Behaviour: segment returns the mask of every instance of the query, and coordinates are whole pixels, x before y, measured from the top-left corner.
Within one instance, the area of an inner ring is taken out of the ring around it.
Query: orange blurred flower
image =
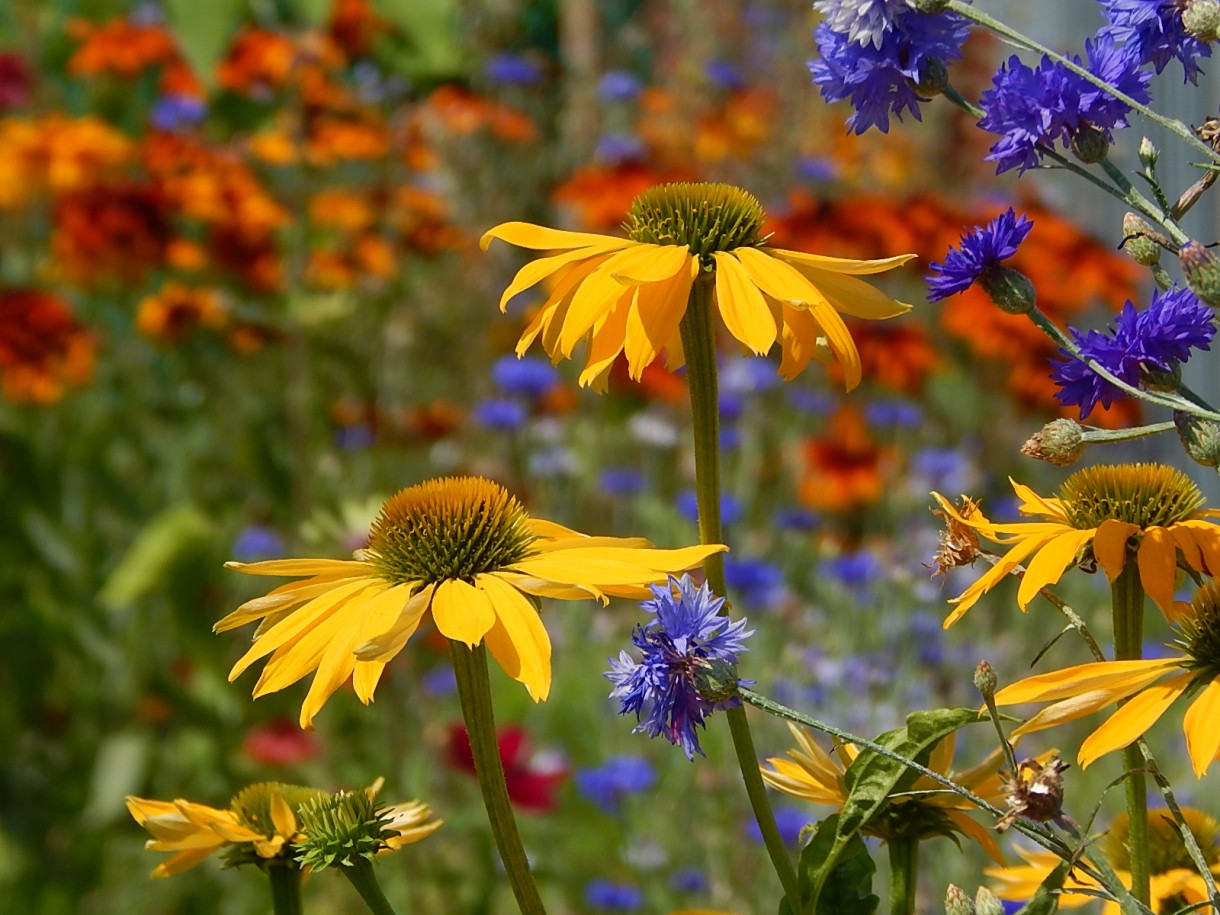
[[[893,465],[892,449],[877,446],[861,413],[852,407],[841,408],[831,419],[823,436],[809,440],[804,446],[805,472],[798,488],[798,497],[802,504],[820,511],[845,512],[875,503],[880,499]]]
[[[913,321],[897,322],[849,321],[848,326],[859,352],[863,374],[874,383],[890,390],[911,394],[920,393],[927,378],[942,362],[943,358],[923,326]],[[842,369],[835,363],[828,367],[828,373],[833,377],[842,379]]]
[[[11,118],[0,119],[0,209],[13,209],[24,205],[40,193],[70,191],[103,181],[130,158],[133,146],[122,134],[101,120],[92,117],[72,118],[57,113],[38,118],[28,119]]]
[[[228,90],[243,95],[260,96],[282,88],[288,83],[297,57],[297,50],[290,36],[245,25],[235,38],[225,59],[219,63],[216,74],[219,85]]]
[[[437,89],[426,99],[424,116],[436,123],[446,132],[462,136],[469,136],[485,129],[497,138],[511,142],[526,142],[536,139],[537,133],[535,126],[527,115],[502,103],[494,102],[452,84],[448,84]]]
[[[214,289],[189,287],[175,281],[167,281],[159,291],[142,299],[138,307],[136,326],[141,333],[165,343],[180,343],[200,327],[220,328],[227,322],[227,311],[221,293]]]
[[[626,219],[629,206],[636,196],[655,185],[695,180],[693,173],[687,169],[657,169],[641,164],[626,163],[615,166],[587,166],[577,170],[553,192],[552,198],[555,203],[572,211],[575,217],[575,228],[606,232],[618,230]],[[566,224],[570,220],[560,220]]]
[[[383,158],[389,153],[390,147],[388,126],[382,121],[370,115],[360,118],[328,116],[313,118],[305,145],[305,155],[312,165],[321,167],[330,166],[345,160],[371,160]]]
[[[336,46],[350,57],[363,57],[368,55],[377,36],[392,29],[389,21],[376,14],[370,0],[335,0],[331,13],[328,31],[329,36]]]
[[[721,108],[705,115],[700,119],[694,141],[694,155],[697,160],[710,163],[719,163],[729,159],[742,158],[752,155],[771,136],[771,124],[777,105],[775,95],[762,90],[750,89],[732,93]]]
[[[344,232],[353,233],[365,229],[373,222],[374,214],[370,201],[358,192],[345,188],[330,188],[319,191],[309,200],[308,209],[310,220],[319,227],[337,229]]]
[[[49,404],[59,400],[68,388],[83,385],[92,375],[96,346],[94,336],[75,319],[66,303],[55,294],[32,289],[15,288],[0,290],[0,386],[11,402]]]
[[[78,19],[70,21],[68,27],[69,34],[82,42],[67,63],[68,72],[74,76],[93,76],[107,74],[130,80],[150,68],[179,62],[180,58],[173,36],[161,26],[140,24],[126,17],[117,17],[102,24],[96,24]]]
[[[253,291],[263,293],[275,292],[280,286],[282,281],[282,268],[276,238],[272,233],[258,230],[248,230],[239,223],[232,222],[214,225],[209,233],[208,248],[213,263]]]
[[[51,247],[57,266],[68,279],[88,285],[110,279],[137,281],[148,270],[163,263],[174,231],[166,201],[157,188],[144,184],[125,183],[83,189],[60,195],[53,205]]]
[[[402,185],[392,190],[385,214],[386,223],[396,234],[404,246],[421,253],[429,254],[458,249],[468,243],[467,237],[450,222],[447,200],[439,194],[409,185]]]

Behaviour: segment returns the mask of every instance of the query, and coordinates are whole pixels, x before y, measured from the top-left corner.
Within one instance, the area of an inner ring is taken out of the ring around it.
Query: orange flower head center
[[[1083,530],[1097,527],[1105,520],[1116,520],[1134,524],[1144,529],[1154,526],[1167,526],[1187,520],[1204,504],[1204,498],[1197,487],[1184,472],[1172,467],[1158,464],[1127,464],[1123,465],[1101,465],[1084,468],[1070,475],[1060,487],[1059,496],[1072,527]]]
[[[739,188],[728,184],[698,182],[694,183],[670,183],[655,186],[641,193],[632,201],[624,229],[633,241],[650,244],[687,247],[692,253],[706,259],[716,252],[761,245],[764,239],[759,235],[766,216],[760,202],[754,196]]]
[[[397,584],[414,583],[435,584],[452,578],[472,582],[476,575],[503,569],[529,556],[534,537],[527,524],[528,516],[520,502],[501,485],[479,477],[457,477],[432,480],[402,490],[384,504],[371,529],[366,557],[387,581]]]
[[[1159,809],[1148,811],[1149,843],[1149,866],[1151,875],[1160,875],[1176,869],[1197,870],[1178,832],[1178,827],[1168,810]],[[1220,863],[1220,822],[1196,808],[1183,807],[1182,812],[1183,818],[1209,867]],[[1126,814],[1121,814],[1112,824],[1107,834],[1101,841],[1104,851],[1116,869],[1130,871],[1130,857],[1128,848],[1129,822]]]
[[[1199,681],[1206,683],[1220,675],[1220,585],[1213,581],[1208,581],[1191,598],[1191,610],[1176,621],[1180,635],[1176,642],[1188,658],[1186,666],[1199,672]]]

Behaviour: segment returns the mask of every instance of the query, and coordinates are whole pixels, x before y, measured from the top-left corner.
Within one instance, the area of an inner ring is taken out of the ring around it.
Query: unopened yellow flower
[[[551,684],[551,645],[533,598],[577,599],[651,596],[647,586],[700,564],[707,556],[727,549],[721,545],[703,545],[671,550],[655,549],[641,538],[590,537],[547,520],[530,518],[520,503],[499,484],[477,477],[435,479],[403,490],[386,502],[372,527],[367,548],[356,552],[354,560],[298,559],[226,564],[248,574],[305,577],[246,603],[214,626],[219,632],[261,619],[253,647],[231,668],[230,681],[260,659],[270,656],[254,689],[255,697],[278,691],[317,671],[299,715],[305,729],[327,700],[351,676],[357,697],[370,703],[382,671],[429,616],[444,637],[473,647],[483,642],[507,674],[524,685],[535,702],[547,698]]]
[[[273,783],[259,783],[243,789],[232,800],[228,808],[217,808],[181,799],[170,802],[128,796],[127,806],[135,820],[153,836],[145,845],[149,850],[176,853],[151,872],[152,878],[172,876],[188,870],[218,850],[225,849],[228,866],[276,859],[293,860],[296,846],[309,838],[301,829],[301,808],[331,796],[326,792],[306,787]],[[402,804],[378,807],[382,854],[423,838],[440,827],[444,821],[432,820],[429,806],[417,800]],[[364,792],[372,801],[384,782],[380,778]]]
[[[976,841],[993,860],[1002,863],[1004,859],[991,831],[965,814],[974,807],[969,801],[922,774],[903,795],[891,798],[892,815],[875,818],[862,832],[887,840],[901,836],[905,838],[926,838],[958,832]],[[848,796],[843,774],[859,752],[853,744],[838,744],[829,754],[821,748],[810,733],[789,723],[788,727],[797,742],[797,747],[788,751],[790,759],[769,758],[761,770],[764,782],[792,797],[841,809]],[[957,774],[950,769],[955,747],[955,734],[950,734],[933,747],[927,766],[995,805],[1003,803],[1005,797],[1000,771],[1004,757],[998,749],[977,766]],[[903,834],[904,827],[914,830],[914,835]]]
[[[1193,596],[1189,611],[1177,617],[1179,656],[1160,659],[1094,662],[1031,677],[1000,690],[995,697],[996,705],[1015,705],[1030,702],[1054,702],[1014,731],[1013,738],[1081,718],[1114,703],[1129,699],[1083,742],[1077,760],[1084,768],[1103,755],[1130,745],[1156,723],[1179,697],[1188,692],[1193,696],[1182,723],[1195,775],[1201,778],[1220,751],[1220,586],[1210,581]]]
[[[1184,472],[1157,463],[1086,467],[1065,479],[1056,498],[1044,498],[1020,483],[1010,480],[1020,501],[1019,512],[1043,519],[1029,522],[992,523],[980,511],[966,518],[940,493],[932,493],[946,515],[994,541],[1010,547],[1004,557],[952,602],[957,605],[944,622],[946,629],[964,615],[976,601],[1031,556],[1016,597],[1023,612],[1041,588],[1056,583],[1068,567],[1091,554],[1112,582],[1119,576],[1131,551],[1135,556],[1143,589],[1171,621],[1184,608],[1173,601],[1179,554],[1192,569],[1210,574],[1220,571],[1220,527],[1208,520],[1220,512],[1201,509],[1205,499]]]
[[[1191,860],[1168,812],[1164,810],[1155,810],[1148,813],[1151,882],[1150,907],[1153,912],[1172,912],[1209,900],[1206,884]],[[994,892],[1002,899],[1020,901],[1029,900],[1061,859],[1052,852],[1017,848],[1025,864],[989,869],[985,873],[1001,882]],[[1213,874],[1220,873],[1220,823],[1200,810],[1183,807],[1182,814]],[[1130,858],[1127,848],[1128,820],[1123,813],[1110,827],[1101,841],[1104,852],[1124,886],[1131,887]],[[1101,890],[1100,885],[1077,867],[1069,873],[1058,901],[1061,908],[1078,908],[1094,901]],[[1120,915],[1121,908],[1117,902],[1106,900],[1102,915]]]
[[[679,328],[694,281],[702,276],[714,279],[716,308],[730,334],[755,354],[765,354],[779,340],[783,354],[780,372],[786,379],[796,376],[813,358],[825,363],[837,358],[843,368],[848,390],[858,385],[861,374],[860,356],[840,314],[869,319],[891,318],[911,309],[856,277],[891,270],[916,256],[912,253],[878,260],[845,259],[768,247],[761,233],[765,215],[759,201],[745,191],[721,183],[662,184],[639,195],[631,204],[625,238],[547,228],[523,222],[508,222],[492,228],[480,240],[485,250],[494,238],[522,247],[554,253],[523,266],[501,296],[501,311],[512,297],[548,278],[552,281],[548,297],[516,346],[520,356],[537,338],[554,361],[570,357],[578,342],[588,339],[586,364],[579,381],[603,391],[612,362],[625,351],[631,377],[638,378],[663,350],[671,370],[684,363]]]

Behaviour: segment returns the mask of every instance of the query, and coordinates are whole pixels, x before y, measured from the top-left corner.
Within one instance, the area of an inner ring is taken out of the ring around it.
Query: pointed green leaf
[[[329,22],[331,10],[333,5],[333,0],[294,0],[293,5],[307,24],[314,28],[322,28]]]
[[[240,0],[166,0],[165,5],[169,25],[185,58],[202,84],[210,89],[214,85],[216,66],[224,56],[233,35],[239,24],[241,9]]]
[[[1057,911],[1059,906],[1060,895],[1057,891],[1061,889],[1070,869],[1070,862],[1062,861],[1044,880],[1028,903],[1019,910],[1017,915],[1051,915]]]
[[[170,585],[168,579],[179,559],[199,554],[211,537],[212,523],[201,511],[192,505],[183,503],[164,510],[145,525],[100,590],[98,596],[100,603],[108,610],[114,611],[134,603],[157,588]]]

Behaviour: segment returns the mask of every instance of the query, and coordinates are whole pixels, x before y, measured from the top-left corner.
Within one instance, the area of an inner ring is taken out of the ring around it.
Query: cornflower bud
[[[949,84],[949,73],[947,64],[940,58],[931,57],[926,59],[922,64],[919,70],[919,79],[914,84],[917,91],[924,95],[933,96],[941,94]]]
[[[1210,249],[1197,242],[1189,241],[1179,249],[1179,261],[1189,288],[1204,302],[1213,307],[1220,307],[1220,263]]]
[[[975,907],[967,893],[956,885],[951,884],[947,887],[945,899],[945,915],[976,915]]]
[[[1146,168],[1150,169],[1155,166],[1159,157],[1159,150],[1147,137],[1143,137],[1140,142],[1138,149],[1138,156],[1140,161]]]
[[[979,284],[998,308],[1007,313],[1017,315],[1030,314],[1036,303],[1036,293],[1033,284],[1026,275],[1014,269],[1000,266],[985,272],[979,277]]]
[[[974,905],[975,915],[1004,915],[1005,910],[1002,902],[990,889],[980,886],[976,894]]]
[[[987,660],[982,660],[976,667],[973,678],[973,683],[980,692],[989,702],[994,696],[998,681],[997,673]]]
[[[1032,458],[1045,461],[1056,466],[1067,466],[1076,462],[1082,456],[1084,449],[1083,427],[1073,420],[1062,418],[1050,422],[1028,439],[1021,447],[1021,453]]]
[[[1122,248],[1133,261],[1145,266],[1152,266],[1158,264],[1162,249],[1157,239],[1164,238],[1154,231],[1145,221],[1135,214],[1129,212],[1123,215],[1122,226],[1123,237]]]
[[[1104,159],[1110,148],[1110,143],[1103,131],[1091,125],[1086,123],[1072,133],[1069,146],[1073,154],[1081,161],[1087,164],[1094,164]]]
[[[1212,467],[1220,466],[1220,424],[1182,411],[1174,411],[1173,420],[1180,440],[1189,457],[1201,466]]]
[[[911,0],[911,4],[917,12],[925,14],[933,15],[941,13],[948,7],[948,0]]]
[[[1192,37],[1207,43],[1215,42],[1220,34],[1220,0],[1188,0],[1181,14],[1181,20],[1184,31]]]

